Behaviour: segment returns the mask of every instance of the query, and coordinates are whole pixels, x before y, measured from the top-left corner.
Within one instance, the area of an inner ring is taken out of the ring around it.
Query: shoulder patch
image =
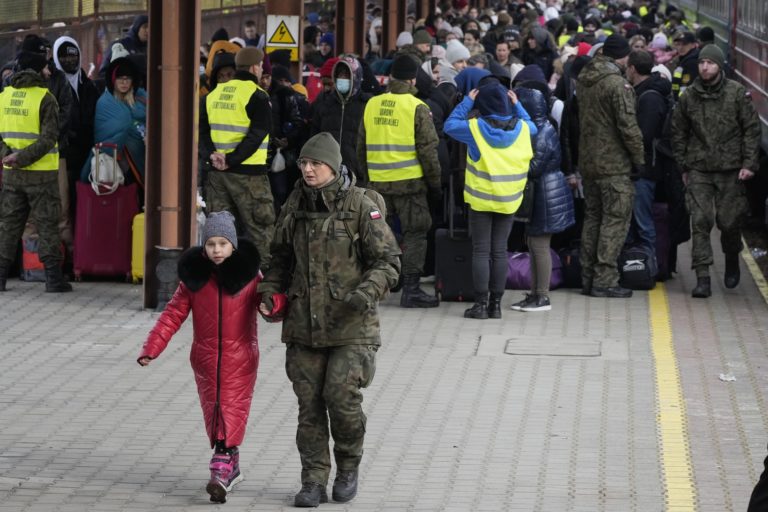
[[[370,218],[374,220],[383,218],[379,210],[373,210],[369,212],[369,214]]]
[[[623,85],[624,85],[625,90],[631,90],[633,89],[631,85],[630,84],[625,82]]]

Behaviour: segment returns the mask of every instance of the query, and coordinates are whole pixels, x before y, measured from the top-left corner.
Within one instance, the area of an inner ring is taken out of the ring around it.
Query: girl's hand
[[[511,101],[513,105],[516,105],[518,101],[518,99],[514,91],[510,89],[507,94]]]
[[[468,97],[472,100],[474,101],[476,98],[479,92],[480,91],[476,88],[474,89],[473,89],[468,93]]]
[[[148,356],[143,356],[145,357],[142,357],[137,361],[139,365],[144,366],[146,366],[151,362],[152,358]]]

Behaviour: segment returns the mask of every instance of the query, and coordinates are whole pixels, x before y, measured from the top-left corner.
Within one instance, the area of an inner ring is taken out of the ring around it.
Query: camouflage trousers
[[[275,214],[274,201],[267,175],[253,176],[211,171],[208,175],[206,187],[206,204],[208,213],[227,210],[235,216],[239,233],[253,242],[259,251],[263,268],[267,266],[270,256],[269,248],[274,232]]]
[[[635,188],[629,177],[618,176],[608,178],[584,180],[583,185],[585,204],[585,215],[582,233],[581,251],[582,281],[586,287],[614,287],[618,285],[618,276],[617,260],[627,236],[634,202]]]
[[[385,200],[387,211],[387,222],[394,231],[395,216],[399,219],[402,236],[402,275],[422,274],[427,250],[427,234],[432,224],[432,219],[425,192],[405,195],[382,194]]]
[[[334,455],[337,468],[344,470],[354,470],[359,466],[363,453],[363,446],[366,423],[366,417],[362,410],[363,395],[360,389],[368,386],[372,381],[375,371],[375,357],[378,347],[371,345],[352,345],[322,348],[313,348],[291,342],[286,348],[286,371],[298,400],[299,410],[296,440],[302,466],[301,482],[315,482],[325,485],[328,480],[331,467],[329,448],[329,423],[334,442]]]
[[[748,209],[745,184],[737,179],[738,171],[714,172],[706,172],[690,171],[688,185],[686,191],[686,202],[691,216],[692,236],[692,266],[698,277],[709,276],[708,268],[713,262],[713,253],[709,236],[715,223],[721,233],[721,245],[723,253],[737,253],[742,250],[741,227]]]
[[[36,225],[39,236],[39,258],[47,266],[54,266],[60,264],[63,258],[60,247],[61,243],[59,224],[61,207],[59,194],[58,171],[29,171],[4,169],[3,174],[3,189],[0,193],[0,264],[9,265],[15,258],[18,244],[28,219]]]

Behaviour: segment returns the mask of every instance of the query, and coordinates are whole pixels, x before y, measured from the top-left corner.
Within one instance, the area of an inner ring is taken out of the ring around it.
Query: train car
[[[678,0],[675,5],[685,11],[687,18],[699,24],[712,27],[716,35],[716,41],[726,53],[728,61],[733,70],[734,77],[747,87],[751,93],[762,123],[762,139],[761,144],[764,154],[768,154],[768,0]]]

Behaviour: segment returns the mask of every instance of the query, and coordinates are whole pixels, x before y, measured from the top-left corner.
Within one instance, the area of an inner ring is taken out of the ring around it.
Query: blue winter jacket
[[[548,119],[549,110],[546,99],[540,91],[526,88],[519,88],[515,90],[519,100],[530,115],[539,130],[534,140],[534,156],[530,162],[528,178],[534,182],[533,212],[527,226],[528,236],[537,236],[556,233],[563,231],[575,223],[575,217],[573,196],[560,169],[561,153],[559,138],[557,132]]]

